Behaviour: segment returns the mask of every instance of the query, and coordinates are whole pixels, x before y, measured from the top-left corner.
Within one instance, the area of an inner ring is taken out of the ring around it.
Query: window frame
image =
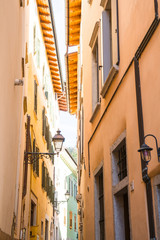
[[[38,85],[36,79],[34,79],[34,111],[36,114],[37,116],[37,114],[38,110],[37,112],[38,108]]]
[[[118,1],[116,0],[101,0],[100,6],[104,7],[104,11],[102,13],[102,22],[101,26],[102,38],[101,36],[102,41],[101,42],[102,50],[101,54],[102,58],[102,87],[100,95],[101,94],[104,99],[112,82],[119,70],[119,63],[120,59],[119,50],[119,26],[118,5]],[[109,37],[108,42],[109,40],[108,49],[110,44],[110,51],[106,50],[104,55],[104,49],[108,48],[107,47],[105,38],[108,38],[108,34],[105,34],[106,31],[110,31],[110,39]],[[105,19],[110,18],[109,22],[104,21],[104,17]],[[110,52],[107,58],[106,57],[107,52]],[[106,13],[110,11],[110,14]],[[107,65],[110,64],[110,67]]]
[[[100,38],[101,40],[100,33],[100,21],[97,21],[95,24],[92,34],[89,44],[89,45],[91,49],[91,60],[92,78],[92,115],[90,119],[91,124],[94,120],[100,107],[100,77],[101,79],[100,73],[101,59],[100,55],[101,49]],[[95,59],[94,57],[96,54],[95,53],[95,49],[97,49],[97,55]],[[97,59],[97,63],[93,60],[96,59]],[[95,72],[96,72],[96,74],[92,73]],[[94,76],[97,75],[96,77]]]
[[[72,211],[70,211],[69,214],[69,228],[72,229]]]

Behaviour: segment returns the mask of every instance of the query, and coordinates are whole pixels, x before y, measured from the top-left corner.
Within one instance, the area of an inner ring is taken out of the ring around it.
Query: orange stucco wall
[[[84,239],[95,239],[95,215],[94,196],[95,192],[94,187],[95,182],[94,173],[101,163],[103,163],[104,179],[104,195],[105,217],[105,235],[106,239],[115,239],[114,228],[114,216],[112,186],[112,171],[111,148],[114,143],[124,130],[126,130],[127,163],[129,184],[134,180],[134,191],[132,191],[128,185],[129,209],[130,221],[131,239],[149,239],[148,218],[146,192],[146,187],[142,179],[140,156],[137,150],[139,147],[139,140],[137,110],[135,80],[134,61],[131,65],[115,95],[114,93],[132,59],[136,53],[137,49],[155,17],[154,6],[154,1],[147,0],[139,1],[118,1],[120,58],[119,71],[112,83],[104,99],[101,96],[101,105],[95,118],[91,124],[90,119],[92,115],[92,75],[91,60],[92,51],[89,46],[89,42],[96,22],[100,20],[103,9],[100,5],[100,1],[93,1],[91,5],[86,1],[82,1],[81,52],[82,59],[81,64],[83,67],[83,89],[84,121],[84,154],[86,170],[82,167],[82,173],[79,191],[82,195],[84,202],[83,235]],[[160,26],[158,26],[155,32],[141,56],[139,60],[142,97],[142,101],[144,124],[144,134],[152,133],[159,139],[160,135],[159,128],[160,115],[158,111],[160,91],[159,82],[160,75],[159,66],[159,54]],[[160,172],[160,170],[156,155],[155,149],[152,155],[152,161],[149,165],[149,175],[151,178]],[[89,176],[88,141],[89,143],[90,165],[91,175]],[[154,140],[150,139],[147,143],[155,147]],[[98,73],[101,81],[101,72]],[[100,120],[103,114],[104,115],[101,121]],[[107,111],[105,110],[108,105]]]

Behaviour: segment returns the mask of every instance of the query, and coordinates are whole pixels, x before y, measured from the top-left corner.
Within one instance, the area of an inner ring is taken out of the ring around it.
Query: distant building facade
[[[57,232],[57,236],[55,236],[55,239],[68,240],[76,240],[78,236],[78,228],[77,207],[77,203],[76,199],[77,191],[77,164],[75,161],[66,149],[64,149],[61,153],[59,158],[56,158],[55,163],[55,198],[57,201],[57,205],[55,208],[55,232]],[[66,203],[65,194],[68,190],[70,196],[68,201]]]
[[[156,136],[159,146],[159,124],[160,116],[157,110],[158,109],[160,86],[159,82],[160,74],[158,65],[160,56],[159,51],[160,26],[159,25],[160,1],[133,1],[103,0],[82,1],[81,9],[80,35],[69,31],[68,38],[68,47],[72,45],[72,40],[80,39],[79,45],[78,72],[77,86],[78,92],[77,116],[78,120],[78,139],[79,159],[78,163],[79,207],[79,239],[113,239],[117,240],[140,239],[160,239],[159,190],[160,170],[154,136],[146,137],[147,133]],[[137,151],[144,142],[153,148],[151,159],[148,166],[141,158]],[[78,18],[80,11],[75,7],[77,14],[73,13],[72,1],[68,1],[68,29],[73,28],[71,19]],[[70,70],[69,53],[68,55],[69,82],[68,88],[73,85]]]

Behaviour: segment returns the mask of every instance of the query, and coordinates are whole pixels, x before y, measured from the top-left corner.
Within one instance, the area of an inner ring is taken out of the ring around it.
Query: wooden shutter
[[[37,155],[36,158],[36,173],[38,177],[39,175],[39,155]],[[38,153],[39,152],[39,148],[37,146],[36,148],[36,152]]]
[[[45,136],[45,108],[43,108],[42,113],[42,136]]]
[[[46,192],[47,190],[47,169],[46,166],[44,172],[45,172],[44,176],[45,174],[45,184],[44,188]]]
[[[33,139],[33,152],[36,152],[35,141],[35,139]],[[33,171],[36,171],[36,162],[34,158],[33,165]]]
[[[37,84],[35,79],[34,81],[34,110],[37,115]]]
[[[54,155],[51,156],[52,163],[54,166]],[[54,153],[53,145],[51,145],[51,153]]]
[[[106,11],[105,9],[102,13],[102,67],[103,65],[102,72],[103,84],[104,84],[107,78],[112,65],[112,57],[111,40],[111,9],[109,8],[108,7]]]
[[[70,229],[72,229],[72,212],[70,210]]]
[[[112,0],[111,3],[111,12],[112,10],[111,16],[112,20],[111,18],[112,26],[112,62],[113,66],[114,64],[118,64],[119,60],[119,40],[118,33],[119,35],[118,22],[118,9],[117,2],[116,0]]]
[[[44,190],[45,186],[45,171],[44,162],[42,162],[42,187]]]

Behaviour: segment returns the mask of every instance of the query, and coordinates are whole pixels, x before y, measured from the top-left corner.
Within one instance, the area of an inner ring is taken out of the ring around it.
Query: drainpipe
[[[146,185],[147,205],[148,209],[149,230],[150,234],[150,239],[156,239],[155,236],[154,216],[153,213],[153,203],[152,194],[151,183],[150,179],[148,175],[148,169],[145,162],[141,159],[142,174],[142,178],[143,180]],[[144,140],[144,131],[143,114],[142,103],[141,92],[140,77],[139,66],[139,62],[137,58],[135,56],[134,60],[135,74],[135,78],[136,92],[137,108],[138,122],[139,138],[140,146],[143,144]]]

